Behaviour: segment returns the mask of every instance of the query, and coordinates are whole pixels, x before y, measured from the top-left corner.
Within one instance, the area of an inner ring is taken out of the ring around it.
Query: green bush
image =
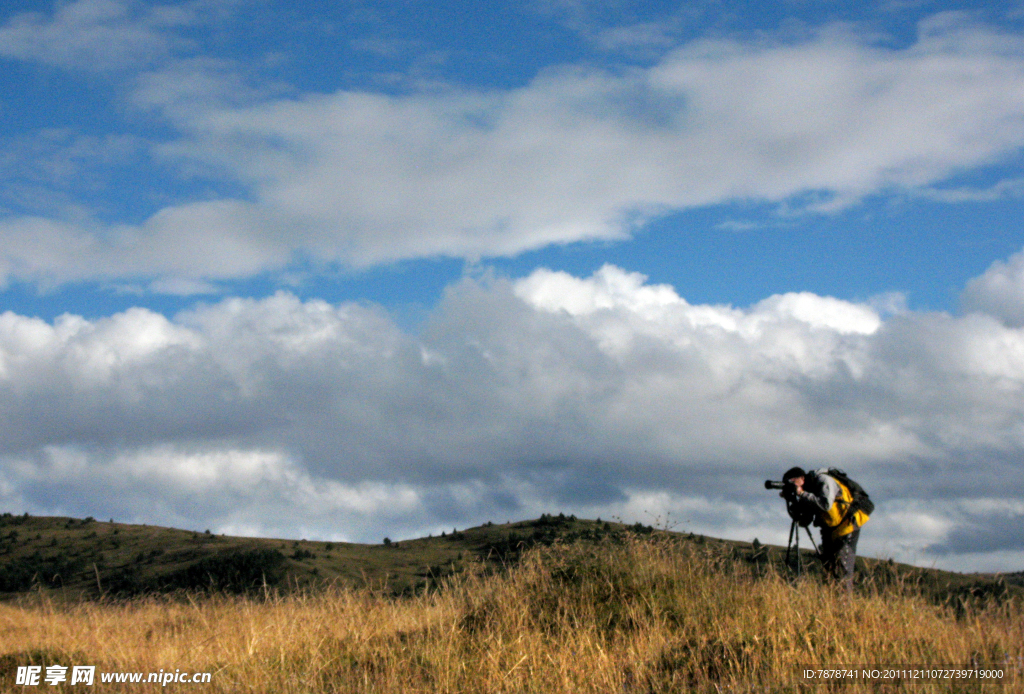
[[[136,566],[125,567],[106,578],[103,587],[112,594],[132,595],[150,592],[170,592],[177,591],[240,594],[251,594],[260,592],[264,587],[275,587],[283,580],[286,557],[276,549],[234,550],[202,558],[184,568],[154,577],[144,577]]]

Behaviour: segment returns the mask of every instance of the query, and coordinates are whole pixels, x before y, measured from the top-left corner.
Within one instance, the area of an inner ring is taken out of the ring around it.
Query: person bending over
[[[790,483],[795,487],[795,493],[802,503],[808,504],[815,510],[815,524],[820,528],[822,539],[821,551],[823,563],[828,574],[838,582],[842,583],[847,591],[852,591],[857,544],[861,528],[870,516],[855,503],[854,495],[849,486],[841,481],[827,468],[806,472],[802,468],[794,467],[787,471],[783,477],[783,482]]]

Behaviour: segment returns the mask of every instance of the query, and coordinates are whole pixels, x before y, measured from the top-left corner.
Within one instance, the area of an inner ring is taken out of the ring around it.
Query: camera
[[[781,495],[788,503],[796,503],[798,499],[795,486],[792,482],[786,481],[766,480],[764,484],[766,490],[781,490]]]
[[[788,514],[799,526],[807,528],[814,520],[816,515],[813,507],[797,496],[795,484],[787,481],[766,480],[764,484],[766,490],[781,490],[781,495],[785,500]]]

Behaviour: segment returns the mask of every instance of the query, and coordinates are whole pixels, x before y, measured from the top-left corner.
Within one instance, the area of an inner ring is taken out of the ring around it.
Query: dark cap
[[[788,470],[783,476],[783,481],[786,482],[794,478],[801,477],[806,477],[806,473],[802,468],[798,467],[793,467]]]

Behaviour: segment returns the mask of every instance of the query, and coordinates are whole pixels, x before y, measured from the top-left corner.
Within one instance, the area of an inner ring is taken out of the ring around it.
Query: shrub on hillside
[[[37,586],[56,588],[62,586],[66,580],[83,569],[83,561],[78,558],[71,558],[60,555],[45,557],[38,551],[31,555],[4,562],[0,575],[0,592],[20,592],[29,590]]]
[[[115,594],[132,595],[150,592],[171,592],[175,591],[241,594],[257,593],[265,587],[275,587],[283,580],[286,557],[276,549],[255,548],[247,550],[233,550],[202,558],[181,569],[154,577],[144,577],[136,565],[125,567],[105,579],[104,589]]]

